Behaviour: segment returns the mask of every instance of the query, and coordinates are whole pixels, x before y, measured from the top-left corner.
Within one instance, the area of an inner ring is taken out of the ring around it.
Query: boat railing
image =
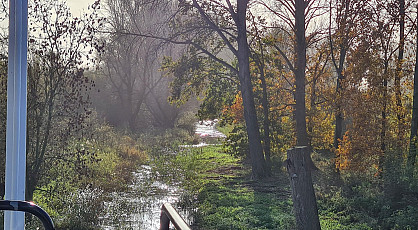
[[[25,201],[2,200],[0,200],[0,201],[0,210],[16,211],[20,211],[30,213],[34,215],[39,218],[43,225],[45,230],[53,230],[55,229],[52,220],[48,214],[41,208],[35,204],[31,202]]]
[[[171,204],[167,203],[166,203],[162,205],[160,219],[160,230],[169,230],[170,223],[172,223],[177,230],[191,230],[190,226],[184,221],[184,220],[172,206]]]

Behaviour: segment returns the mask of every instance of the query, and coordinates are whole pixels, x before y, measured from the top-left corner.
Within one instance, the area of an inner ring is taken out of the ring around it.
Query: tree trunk
[[[287,170],[289,175],[292,192],[292,196],[294,211],[296,219],[296,225],[298,230],[321,230],[319,221],[317,205],[311,176],[311,172],[312,168],[309,167],[310,152],[309,147],[303,146],[301,147],[296,147],[287,151]]]
[[[344,1],[341,3],[345,6],[340,10],[345,10],[346,13],[338,20],[340,24],[340,32],[339,36],[343,36],[340,44],[339,45],[339,56],[338,65],[334,58],[333,53],[331,54],[332,58],[337,74],[337,82],[336,91],[338,99],[336,103],[335,118],[335,122],[334,141],[333,145],[336,150],[340,143],[340,141],[343,137],[343,124],[344,120],[341,107],[342,103],[342,96],[343,91],[342,82],[344,79],[343,71],[344,69],[344,65],[349,44],[349,31],[352,29],[348,22],[348,18],[351,12],[350,5],[350,1]],[[331,27],[329,37],[330,35],[330,40],[331,52],[333,52],[333,44],[331,34]]]
[[[30,180],[26,180],[26,184],[25,199],[28,201],[33,201],[33,195],[36,188],[36,184],[38,183],[37,176],[33,174]]]
[[[272,165],[271,158],[271,149],[270,128],[270,124],[269,115],[270,105],[268,99],[267,85],[265,76],[264,67],[264,60],[260,60],[264,57],[263,52],[263,48],[260,44],[261,56],[261,57],[258,61],[260,63],[258,63],[260,71],[260,76],[262,91],[262,96],[261,103],[262,101],[264,119],[263,123],[264,135],[263,142],[264,140],[264,152],[266,163],[266,173],[271,176],[271,169]]]
[[[246,12],[248,0],[238,0],[237,5],[237,27],[238,35],[237,39],[238,45],[238,63],[239,69],[238,73],[240,82],[243,101],[244,113],[244,117],[246,124],[252,168],[252,174],[254,178],[262,178],[266,176],[265,163],[258,122],[256,112],[253,91],[253,87],[251,82],[249,64],[249,54],[250,52],[247,40],[246,19]]]
[[[264,72],[264,70],[261,70],[261,77],[260,75],[262,90],[263,88],[263,95],[262,100],[264,119],[263,123],[264,135],[264,153],[266,162],[266,166],[267,174],[271,174],[271,168],[272,164],[271,159],[271,148],[270,129],[269,131],[270,126],[269,113],[270,105],[269,107],[267,88]]]
[[[382,154],[379,158],[379,167],[382,171],[383,170],[384,160],[385,162],[386,144],[386,136],[387,116],[386,112],[387,108],[387,94],[388,82],[386,72],[385,75],[383,82],[383,96],[382,109],[381,116],[382,114],[381,127],[382,125],[381,130],[380,136],[381,140],[381,146],[380,148],[382,152]]]
[[[297,146],[308,146],[308,140],[306,126],[306,116],[305,93],[305,79],[306,57],[306,48],[305,25],[305,10],[307,3],[303,0],[295,0],[295,33],[296,37],[295,52],[296,56],[295,65],[295,83],[296,89],[294,94],[295,102],[296,102],[294,114],[296,122],[296,128]]]
[[[389,60],[385,54],[385,58],[384,69],[382,86],[383,90],[382,108],[381,115],[382,115],[381,126],[380,140],[381,142],[380,144],[381,154],[379,157],[379,168],[382,172],[381,175],[382,177],[385,159],[386,151],[386,138],[387,118],[387,107],[388,87],[388,74]]]
[[[312,146],[312,144],[313,134],[312,136],[314,126],[312,117],[315,115],[317,110],[316,107],[315,103],[316,99],[316,88],[317,78],[315,75],[312,80],[311,93],[310,102],[309,121],[307,124],[307,129],[309,134],[308,143],[309,141],[309,146]]]
[[[406,173],[408,178],[411,179],[413,178],[414,169],[416,160],[417,150],[416,141],[417,143],[418,121],[418,37],[417,35],[416,44],[416,58],[415,65],[414,80],[413,101],[412,116],[411,125],[410,142],[410,146],[409,153],[407,159],[407,165],[406,169],[407,173]],[[418,32],[418,27],[417,28],[417,34]],[[418,7],[417,5],[417,9],[418,11]],[[417,25],[418,26],[418,22]]]
[[[402,64],[404,57],[405,32],[405,0],[399,0],[399,5],[400,19],[399,23],[400,29],[399,33],[400,38],[399,43],[399,50],[397,61],[395,78],[394,82],[395,92],[396,106],[396,110],[398,122],[398,134],[396,148],[397,146],[398,150],[402,149],[403,129],[403,118],[404,116],[402,110],[401,87]]]
[[[336,107],[335,123],[334,142],[334,148],[337,149],[341,139],[342,141],[343,129],[343,118],[341,105],[341,101],[342,93],[343,89],[341,84],[344,77],[342,74],[342,68],[343,68],[340,64],[340,66],[337,70],[338,74],[337,81],[337,85],[336,90],[338,99]],[[341,53],[344,53],[344,55],[340,54],[340,61],[343,56],[345,59],[345,50],[341,50]]]
[[[343,71],[345,59],[346,57],[346,42],[345,40],[344,43],[340,45],[340,54],[338,67],[336,69],[338,75],[337,78],[337,82],[336,91],[338,98],[338,99],[336,107],[335,124],[334,141],[334,148],[337,149],[342,138],[343,132],[343,123],[344,119],[343,118],[341,105],[342,103],[342,98],[341,100],[343,88],[342,86],[342,82],[344,79]],[[344,38],[344,40],[348,39]]]

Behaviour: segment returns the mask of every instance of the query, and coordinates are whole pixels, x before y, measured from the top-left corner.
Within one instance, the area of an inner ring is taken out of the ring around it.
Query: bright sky
[[[74,16],[79,16],[82,11],[83,13],[83,10],[87,10],[88,5],[90,5],[95,2],[93,1],[95,0],[67,0],[67,4],[70,8],[73,15]]]
[[[78,17],[84,11],[82,10],[87,11],[87,7],[96,1],[94,0],[67,0],[67,4],[69,7],[74,17]],[[0,28],[7,28],[8,26],[8,21],[7,19],[5,20],[0,22]],[[102,1],[103,3],[103,0]]]

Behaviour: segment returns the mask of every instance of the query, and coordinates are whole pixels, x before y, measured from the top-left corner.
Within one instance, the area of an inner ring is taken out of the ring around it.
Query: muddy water
[[[181,190],[178,186],[168,185],[153,178],[152,167],[143,164],[138,171],[133,173],[134,177],[134,182],[130,187],[129,192],[116,193],[112,194],[112,201],[106,203],[107,214],[103,218],[102,228],[106,230],[133,229],[138,229],[155,230],[159,228],[159,224],[160,212],[162,204],[167,202],[173,204],[180,200]],[[185,145],[181,147],[200,147],[210,145],[205,141],[225,138],[224,134],[216,130],[217,119],[213,121],[201,121],[196,123],[196,129],[195,134],[201,137],[202,142],[196,145]],[[180,215],[186,217],[188,213],[181,212]],[[191,220],[186,220],[190,225]]]

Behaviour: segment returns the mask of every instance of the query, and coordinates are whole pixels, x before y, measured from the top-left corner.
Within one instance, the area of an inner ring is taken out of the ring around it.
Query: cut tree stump
[[[317,205],[312,181],[311,172],[315,167],[311,159],[309,147],[304,146],[298,146],[288,150],[287,153],[286,167],[290,178],[294,211],[296,219],[296,225],[298,230],[321,230],[319,221]]]

